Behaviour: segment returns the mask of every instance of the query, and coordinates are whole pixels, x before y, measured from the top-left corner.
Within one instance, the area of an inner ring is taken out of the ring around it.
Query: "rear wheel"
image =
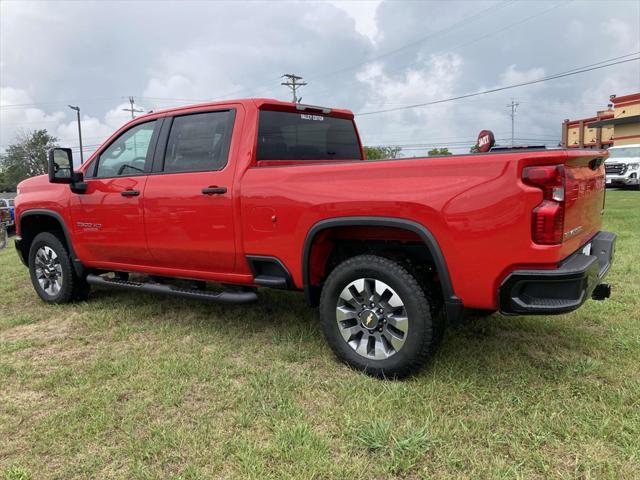
[[[322,327],[327,341],[340,359],[351,366],[378,377],[404,377],[418,370],[433,351],[441,336],[442,322],[434,302],[429,300],[429,291],[424,289],[407,269],[392,260],[374,255],[362,255],[350,259],[337,266],[325,281],[320,300],[320,314]]]
[[[86,298],[89,291],[89,286],[85,280],[77,276],[73,268],[68,252],[60,240],[53,234],[46,232],[37,235],[31,245],[29,253],[29,271],[34,288],[42,300],[48,303],[66,303],[73,300]]]

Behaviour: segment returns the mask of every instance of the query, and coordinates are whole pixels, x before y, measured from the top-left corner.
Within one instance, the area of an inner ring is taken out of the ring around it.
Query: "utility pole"
[[[134,119],[135,117],[135,113],[140,113],[145,111],[142,109],[135,109],[134,106],[135,102],[133,96],[129,96],[130,108],[127,108],[121,110],[129,112],[131,113],[131,118]]]
[[[285,78],[289,81],[282,82],[281,84],[290,88],[292,92],[293,96],[293,103],[299,103],[302,99],[297,97],[297,88],[308,84],[305,82],[298,82],[304,78],[293,74],[285,74],[280,78]]]
[[[511,103],[507,105],[508,106],[506,107],[511,109],[510,117],[511,115],[511,144],[512,148],[514,146],[515,118],[516,110],[519,105],[519,103],[515,101],[512,97],[511,102]]]
[[[79,106],[76,106],[68,105],[69,108],[77,112],[77,120],[79,139],[80,156],[80,160],[81,166],[83,163],[83,149],[82,140],[81,127],[80,110]]]

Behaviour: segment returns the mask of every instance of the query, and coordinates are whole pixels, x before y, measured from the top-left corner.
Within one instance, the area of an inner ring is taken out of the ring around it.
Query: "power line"
[[[15,122],[3,122],[2,125],[5,126],[12,125],[10,126],[25,125],[36,125],[57,124],[61,124],[70,123],[63,120],[45,120],[41,121],[37,121]],[[118,116],[109,117],[109,119],[122,119],[129,118],[129,116],[124,115]]]
[[[314,80],[323,78],[354,69],[372,62],[392,55],[408,48],[410,48],[431,38],[442,35],[463,25],[468,25],[468,21],[478,19],[501,8],[515,4],[515,0],[507,0],[493,4],[485,9],[468,16],[457,22],[447,27],[415,40],[409,43],[392,50],[376,56],[369,58],[365,61],[349,65],[333,71],[323,73],[318,76],[312,78]],[[198,99],[184,99],[143,97],[148,99],[175,101],[210,101],[227,97],[250,89],[252,87],[240,87],[240,88],[221,95],[204,100]],[[274,87],[262,87],[254,92],[258,92],[271,91]]]
[[[417,39],[409,43],[379,55],[371,57],[363,61],[343,67],[339,69],[324,73],[316,77],[311,78],[315,80],[347,71],[393,55],[403,50],[410,48],[434,37],[441,37],[442,35],[463,25],[468,26],[469,20],[476,20],[497,9],[512,5],[515,2],[507,0],[503,2],[497,2],[482,10],[465,17],[459,21],[444,28]]]
[[[28,103],[16,104],[8,104],[0,105],[0,109],[15,109],[35,107],[45,105],[64,105],[73,102],[91,103],[94,102],[103,102],[121,99],[124,97],[103,97],[105,98],[81,99],[66,100],[56,101],[49,101]]]
[[[520,87],[544,82],[578,74],[605,68],[616,65],[630,62],[640,60],[640,56],[639,57],[623,60],[589,68],[581,67],[567,71],[533,80],[481,91],[433,101],[393,108],[366,112],[356,113],[359,116],[364,116],[423,107],[478,96]],[[596,65],[604,62],[597,62]]]
[[[567,2],[555,4],[551,7],[524,18],[518,21],[513,22],[502,28],[498,29],[490,29],[489,33],[484,34],[452,47],[448,47],[444,49],[437,50],[430,53],[433,55],[440,53],[449,53],[455,50],[471,45],[475,45],[480,41],[524,23],[543,15],[557,8],[570,4],[574,0],[570,0]],[[327,87],[322,89],[313,91],[314,94],[328,90],[333,87]],[[358,80],[342,83],[342,85],[350,85],[360,80]],[[406,67],[407,63],[402,65],[396,65],[395,69]]]

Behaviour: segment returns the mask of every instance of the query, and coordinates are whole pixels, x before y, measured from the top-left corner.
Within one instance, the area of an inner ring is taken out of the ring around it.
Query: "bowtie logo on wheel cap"
[[[370,312],[366,319],[366,326],[369,327],[370,327],[372,322],[374,321],[373,314],[374,313]]]
[[[373,330],[379,327],[380,319],[376,312],[372,310],[364,310],[360,316],[360,321],[363,327],[369,330]]]

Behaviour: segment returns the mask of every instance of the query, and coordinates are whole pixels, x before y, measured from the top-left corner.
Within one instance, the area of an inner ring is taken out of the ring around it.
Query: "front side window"
[[[357,136],[355,126],[352,120],[312,114],[271,111],[260,111],[259,121],[257,155],[257,160],[362,160],[359,142]]]
[[[99,156],[96,174],[95,177],[112,177],[138,175],[145,172],[145,164],[156,122],[156,120],[138,125],[126,131],[119,137],[105,150]]]
[[[234,117],[234,110],[228,110],[178,116],[174,118],[167,143],[164,161],[164,172],[173,172],[171,173],[221,170],[227,163]]]

